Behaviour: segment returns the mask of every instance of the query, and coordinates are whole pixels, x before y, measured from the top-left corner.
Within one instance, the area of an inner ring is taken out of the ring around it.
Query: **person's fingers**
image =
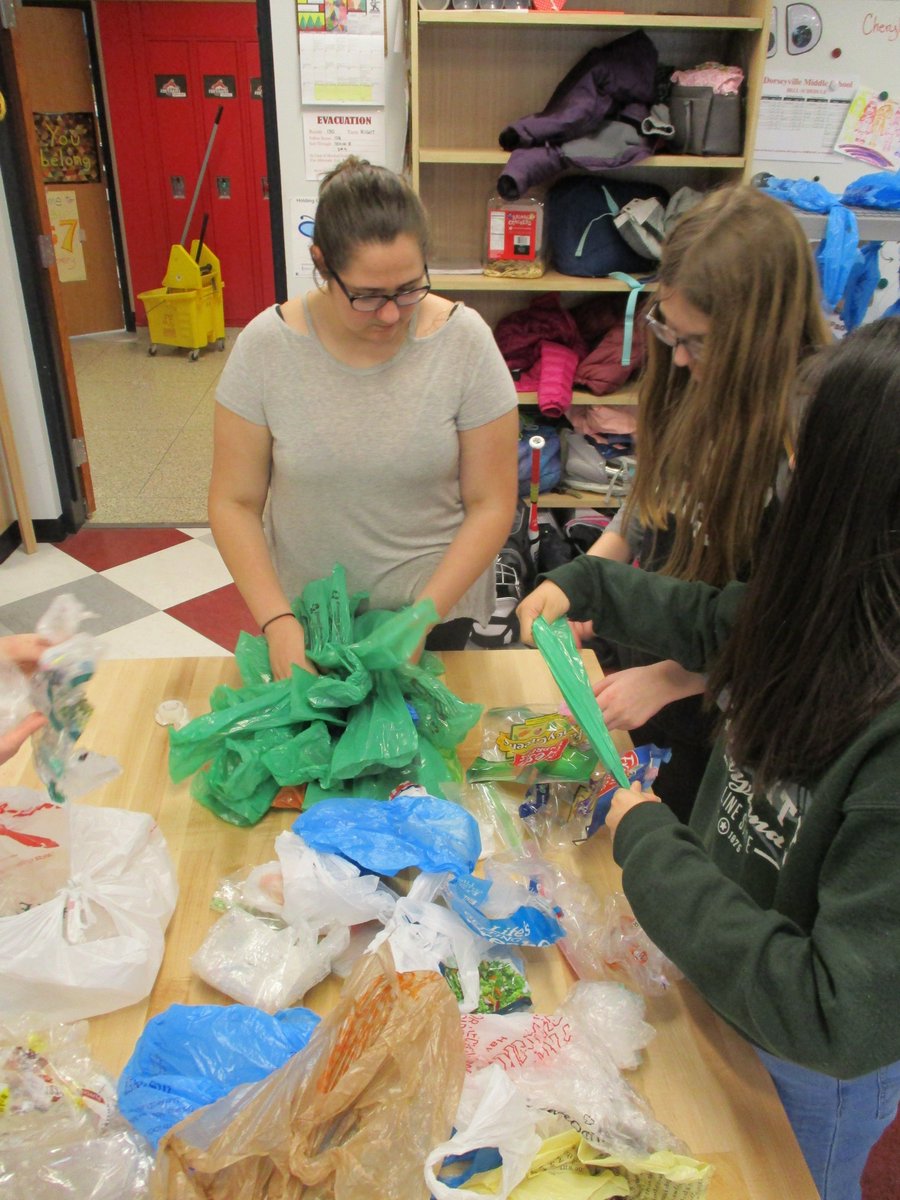
[[[45,716],[36,712],[30,714],[13,729],[0,736],[0,762],[4,762],[13,756],[30,736],[47,723]]]

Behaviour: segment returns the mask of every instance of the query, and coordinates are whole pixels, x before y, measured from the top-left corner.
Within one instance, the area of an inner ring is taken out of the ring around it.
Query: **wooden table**
[[[165,957],[153,991],[146,1001],[90,1021],[91,1045],[99,1065],[118,1075],[147,1020],[172,1004],[223,1003],[223,996],[191,974],[189,960],[217,916],[208,905],[218,881],[242,868],[273,860],[275,835],[291,825],[296,813],[271,811],[255,828],[241,829],[224,824],[190,798],[188,782],[174,787],[167,773],[167,731],[154,722],[154,712],[161,699],[182,699],[193,717],[207,711],[209,695],[216,684],[239,682],[233,658],[111,661],[102,664],[89,692],[96,710],[81,741],[85,747],[116,757],[123,767],[123,775],[83,801],[150,812],[157,819],[177,868],[181,894],[167,933]],[[817,1194],[770,1080],[750,1046],[717,1018],[690,985],[683,981],[662,997],[647,998],[647,1020],[658,1030],[641,1067],[627,1077],[652,1104],[656,1117],[686,1142],[693,1154],[716,1165],[709,1200],[817,1200]],[[488,707],[559,702],[559,693],[538,652],[529,649],[446,653],[447,683],[458,695]],[[553,1011],[574,980],[560,953],[551,948],[527,951],[529,978],[537,1010]],[[604,829],[588,842],[571,850],[570,866],[601,893],[620,889],[619,871],[612,861],[608,835]],[[0,769],[0,784],[38,785],[26,749]],[[330,977],[310,992],[302,1003],[317,1011],[326,1012],[337,996],[339,983]],[[466,764],[481,747],[477,725],[459,749]],[[587,667],[594,679],[602,674],[592,654]]]

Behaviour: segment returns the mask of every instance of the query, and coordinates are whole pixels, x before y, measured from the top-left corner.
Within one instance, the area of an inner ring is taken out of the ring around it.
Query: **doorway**
[[[116,160],[93,185],[113,198],[105,237],[116,287],[93,288],[95,257],[102,240],[92,215],[87,183],[62,180],[46,185],[50,193],[75,193],[77,217],[69,215],[65,232],[81,227],[84,239],[61,249],[81,249],[88,278],[60,283],[69,348],[84,409],[86,446],[94,471],[95,500],[88,506],[98,524],[189,524],[205,518],[203,473],[208,473],[211,395],[226,356],[204,351],[199,364],[189,364],[186,351],[165,346],[154,361],[147,359],[146,317],[137,293],[160,286],[171,246],[179,242],[208,137],[211,110],[224,106],[223,130],[210,160],[188,239],[196,237],[203,214],[209,214],[207,240],[222,260],[229,345],[239,327],[275,299],[271,206],[268,197],[267,124],[263,116],[263,74],[272,79],[270,46],[261,68],[256,3],[108,3],[104,0],[24,0],[19,33],[29,40],[34,29],[40,52],[27,55],[27,74],[38,98],[27,106],[46,116],[66,115],[66,121],[44,121],[52,152],[73,144],[72,129],[82,145],[85,122],[78,116],[94,109],[98,160],[110,149]],[[90,101],[84,92],[45,91],[54,60],[65,59],[70,66],[78,22],[87,60],[73,72],[80,83],[104,61],[104,86],[95,85]],[[194,104],[189,110],[161,101],[154,91],[155,75],[186,74]],[[75,296],[79,287],[92,295],[118,293],[118,300],[100,318]],[[166,196],[175,175],[183,177],[183,194]],[[275,144],[273,105],[268,150]],[[275,194],[276,220],[280,223],[280,194]],[[103,123],[105,102],[108,106],[109,133]],[[117,192],[121,202],[121,223],[115,205]]]

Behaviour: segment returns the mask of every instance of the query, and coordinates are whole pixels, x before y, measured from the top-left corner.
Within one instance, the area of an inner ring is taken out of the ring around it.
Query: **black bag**
[[[614,218],[630,200],[656,198],[665,206],[669,196],[663,188],[647,183],[615,181],[595,176],[571,176],[558,181],[548,191],[547,204],[549,252],[553,267],[565,274],[586,277],[603,277],[615,272],[646,272],[654,267],[653,261],[638,254],[624,239],[615,226]]]
[[[709,86],[691,86],[673,83],[669,103],[670,116],[675,132],[670,149],[687,154],[713,156],[739,156],[742,151],[741,125],[742,121],[742,97],[738,94],[716,94]]]

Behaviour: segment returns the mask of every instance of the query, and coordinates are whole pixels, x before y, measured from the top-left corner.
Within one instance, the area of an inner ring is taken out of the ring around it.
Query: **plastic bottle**
[[[483,271],[484,275],[517,278],[537,278],[544,274],[546,266],[544,228],[544,201],[532,195],[512,201],[503,199],[497,192],[489,198],[487,205]]]

